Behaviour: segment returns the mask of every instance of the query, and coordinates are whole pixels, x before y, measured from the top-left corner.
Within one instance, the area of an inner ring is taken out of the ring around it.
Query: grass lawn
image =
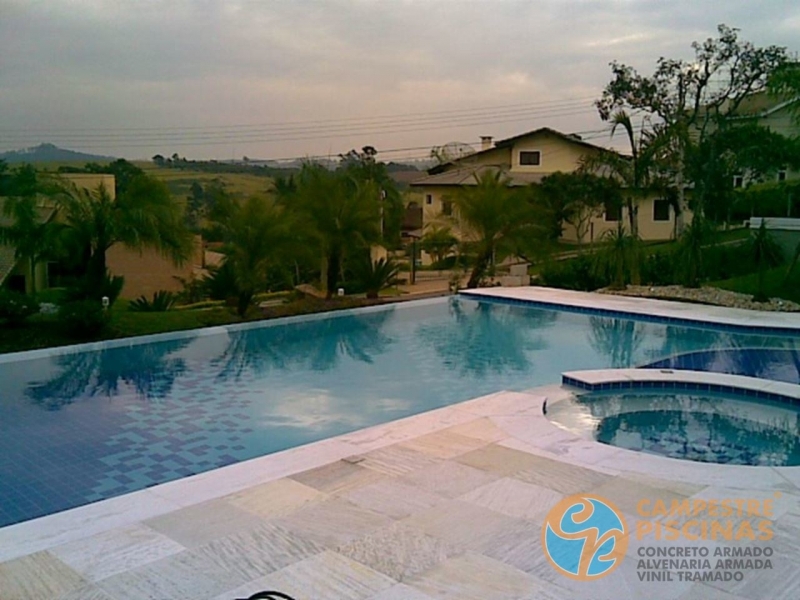
[[[786,281],[787,267],[785,264],[765,272],[764,285],[766,294],[772,298],[780,298],[800,303],[800,268],[795,268],[790,278]],[[757,274],[753,273],[748,275],[720,281],[710,282],[707,285],[736,292],[753,295],[757,292]]]
[[[268,177],[246,173],[213,173],[197,170],[160,168],[150,162],[135,162],[134,164],[143,170],[146,174],[162,181],[167,185],[174,196],[183,198],[189,195],[192,183],[196,181],[204,185],[216,180],[222,181],[228,191],[246,197],[253,195],[264,195],[271,187],[272,178]]]

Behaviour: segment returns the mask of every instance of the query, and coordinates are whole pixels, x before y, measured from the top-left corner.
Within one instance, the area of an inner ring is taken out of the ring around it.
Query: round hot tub
[[[675,458],[709,463],[772,466],[800,466],[800,413],[795,406],[769,401],[755,400],[741,396],[664,390],[666,391],[592,392],[573,396],[548,406],[547,418],[561,427],[590,439],[621,448]]]

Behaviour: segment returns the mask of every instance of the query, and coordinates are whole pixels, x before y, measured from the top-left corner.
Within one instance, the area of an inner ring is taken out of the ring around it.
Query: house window
[[[431,205],[433,201],[432,195],[430,194],[426,194],[425,197],[425,201],[426,205]]]
[[[653,207],[653,221],[670,221],[670,204],[668,200],[664,199],[655,199]]]
[[[521,151],[519,155],[519,159],[520,165],[537,166],[541,165],[541,151]]]
[[[605,221],[613,222],[620,221],[622,217],[622,207],[621,203],[606,203],[605,208]]]
[[[448,201],[443,201],[442,206],[442,214],[446,216],[451,216],[452,214],[452,202]]]
[[[783,169],[778,171],[777,177],[779,182],[781,182],[786,181],[787,175],[787,173],[785,169]]]
[[[736,190],[743,187],[743,176],[739,175],[737,175],[733,177],[733,186]]]

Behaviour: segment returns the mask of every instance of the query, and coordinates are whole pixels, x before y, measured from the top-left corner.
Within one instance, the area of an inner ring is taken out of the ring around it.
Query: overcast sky
[[[741,37],[760,45],[776,44],[800,51],[800,4],[795,0],[629,0],[423,1],[377,0],[271,1],[263,0],[0,0],[0,152],[49,141],[65,147],[136,159],[176,152],[190,158],[277,158],[338,153],[371,143],[380,151],[411,148],[382,156],[386,159],[426,155],[428,147],[454,141],[477,144],[479,135],[505,137],[545,125],[569,132],[593,131],[603,127],[590,103],[609,79],[609,62],[615,58],[650,73],[658,56],[689,58],[691,41],[714,35],[718,22],[741,28]],[[604,133],[591,141],[608,144]]]

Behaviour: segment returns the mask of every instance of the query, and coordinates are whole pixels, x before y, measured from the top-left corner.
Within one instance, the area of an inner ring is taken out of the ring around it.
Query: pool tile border
[[[790,335],[800,333],[800,313],[779,313],[767,311],[756,311],[642,298],[540,287],[490,288],[459,291],[459,296],[483,302],[536,307],[574,313],[705,328],[740,333],[754,333],[780,335]],[[689,305],[698,316],[677,316],[673,313],[685,310]],[[741,323],[743,319],[758,319],[764,323]],[[793,318],[797,323],[788,324],[780,322]]]
[[[106,340],[0,354],[0,364],[17,361],[38,359],[84,352],[130,347],[150,343],[203,337],[256,329],[274,327],[296,323],[317,321],[329,318],[343,317],[399,309],[407,309],[441,303],[445,300],[441,297],[436,297],[388,303],[364,307],[359,307],[268,319],[264,319],[240,323],[191,329]]]
[[[596,392],[633,390],[674,390],[730,394],[800,406],[800,385],[741,376],[685,370],[627,369],[609,369],[568,372],[562,373],[562,384],[585,391]]]

